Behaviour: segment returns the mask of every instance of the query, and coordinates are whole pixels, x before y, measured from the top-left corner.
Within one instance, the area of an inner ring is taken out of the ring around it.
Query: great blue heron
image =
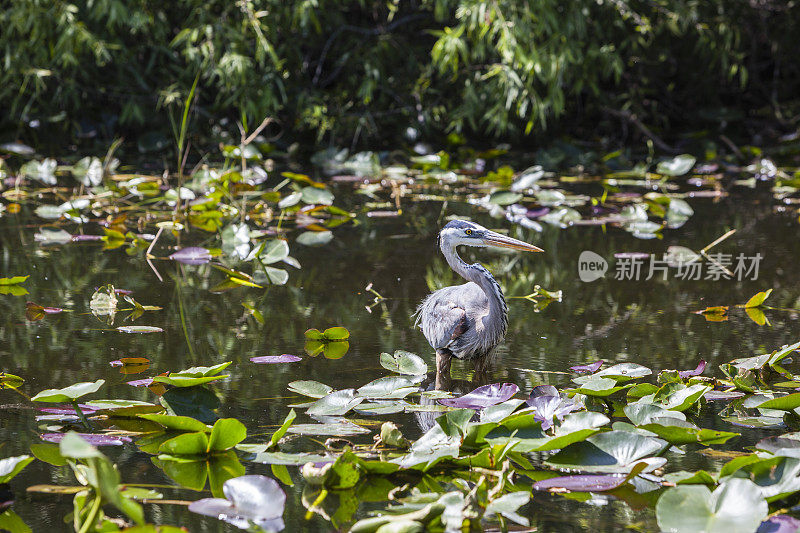
[[[489,230],[473,222],[454,220],[444,226],[439,235],[439,246],[450,267],[469,283],[439,289],[428,296],[417,308],[415,326],[419,325],[429,343],[436,351],[437,374],[449,372],[451,357],[474,361],[477,372],[484,370],[490,362],[493,351],[503,339],[507,328],[507,306],[500,286],[487,269],[478,263],[469,265],[461,259],[456,250],[459,245],[479,247],[500,247],[532,252],[544,252],[540,248]]]

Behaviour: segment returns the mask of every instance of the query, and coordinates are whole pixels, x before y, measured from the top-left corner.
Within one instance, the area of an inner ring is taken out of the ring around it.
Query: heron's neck
[[[478,264],[470,265],[465,262],[458,254],[455,246],[446,243],[442,243],[441,249],[448,263],[453,270],[462,277],[467,280],[476,283],[483,291],[486,295],[491,306],[491,311],[504,317],[507,313],[507,307],[501,287],[486,268]]]

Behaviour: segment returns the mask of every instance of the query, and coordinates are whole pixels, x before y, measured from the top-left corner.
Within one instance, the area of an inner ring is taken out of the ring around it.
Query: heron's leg
[[[436,355],[436,381],[435,386],[436,390],[449,390],[450,382],[450,373],[451,359],[452,357],[449,351],[445,350],[437,350]]]

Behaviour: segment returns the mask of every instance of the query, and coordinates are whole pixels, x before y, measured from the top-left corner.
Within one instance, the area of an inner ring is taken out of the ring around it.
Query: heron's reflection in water
[[[457,397],[468,393],[481,386],[489,384],[491,376],[488,371],[473,372],[471,379],[456,379],[451,376],[449,361],[446,367],[438,367],[434,375],[429,374],[420,385],[421,391],[448,391]],[[441,405],[436,398],[424,394],[420,396],[419,405],[423,407],[431,407],[430,411],[418,411],[414,413],[415,420],[422,433],[426,432],[434,425],[437,418],[442,415],[443,411],[434,408]]]

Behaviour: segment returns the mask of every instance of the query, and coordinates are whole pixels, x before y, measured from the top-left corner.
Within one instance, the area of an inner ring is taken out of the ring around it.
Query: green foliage
[[[792,57],[798,19],[787,15],[779,4],[695,0],[539,2],[456,0],[423,0],[418,3],[335,2],[186,0],[178,2],[99,0],[75,4],[60,1],[13,2],[0,13],[0,50],[4,67],[0,73],[0,106],[8,111],[1,120],[21,134],[32,120],[40,121],[39,132],[97,129],[100,134],[156,127],[168,133],[172,116],[179,150],[186,146],[188,99],[198,81],[193,110],[206,117],[238,120],[249,134],[265,116],[280,117],[284,126],[317,134],[382,135],[403,130],[410,124],[454,131],[477,131],[495,136],[525,133],[545,127],[556,116],[599,112],[604,107],[654,123],[686,114],[686,105],[696,101],[713,110],[725,104],[788,99],[799,74]],[[139,142],[142,149],[168,147],[165,137]],[[171,113],[152,112],[167,106]]]

